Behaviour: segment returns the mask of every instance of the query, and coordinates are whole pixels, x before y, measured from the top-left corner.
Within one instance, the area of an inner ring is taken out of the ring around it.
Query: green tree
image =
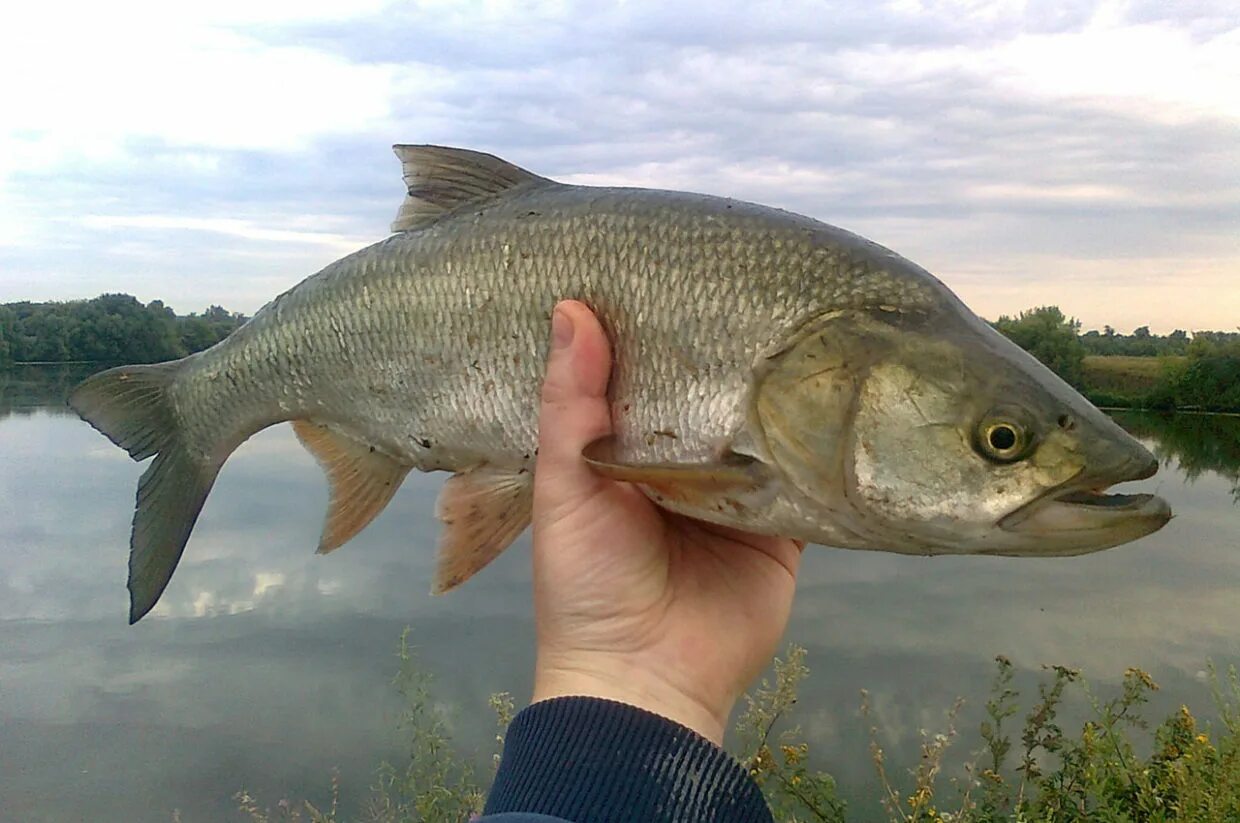
[[[70,359],[69,335],[71,330],[71,324],[68,318],[62,315],[51,313],[37,313],[30,316],[23,324],[24,335],[27,339],[26,360],[56,362]]]
[[[202,317],[195,315],[191,315],[181,319],[179,326],[181,346],[188,352],[195,352],[208,348],[220,339],[216,331],[209,322]]]
[[[132,296],[124,294],[105,294],[91,300],[43,303],[20,302],[0,306],[0,363],[42,361],[58,362],[79,360],[100,363],[144,363],[171,360],[214,345],[242,324],[247,318],[214,305],[200,316],[179,317],[161,301],[156,300],[144,305]]]
[[[1167,345],[1170,353],[1179,354],[1183,354],[1189,345],[1189,335],[1185,330],[1177,329],[1166,337]]]
[[[995,328],[1031,354],[1066,381],[1075,386],[1082,385],[1082,362],[1086,352],[1079,336],[1080,324],[1075,318],[1067,318],[1057,306],[1042,306],[1023,311],[1016,317],[1002,316],[994,323]]]
[[[1185,355],[1190,339],[1187,331],[1178,329],[1167,335],[1158,335],[1151,332],[1148,326],[1142,326],[1135,329],[1131,335],[1117,334],[1111,326],[1105,326],[1102,333],[1092,330],[1085,332],[1080,339],[1088,355],[1114,356],[1148,356]],[[1213,335],[1222,334],[1215,332],[1199,332],[1194,337],[1203,334]]]
[[[6,306],[0,306],[0,365],[11,363],[13,359],[13,347],[17,332],[17,322],[15,313]]]

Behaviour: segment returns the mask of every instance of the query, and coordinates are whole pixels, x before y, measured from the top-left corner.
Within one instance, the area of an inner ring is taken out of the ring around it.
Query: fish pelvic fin
[[[446,482],[437,501],[436,514],[442,525],[433,594],[442,594],[460,585],[490,563],[522,533],[531,521],[533,494],[533,473],[524,469],[514,471],[487,466],[482,466],[466,472],[456,474]]]
[[[401,162],[407,195],[391,228],[392,232],[401,232],[420,228],[434,222],[442,215],[468,203],[487,200],[524,184],[551,181],[490,154],[464,149],[427,145],[396,145],[392,148]]]
[[[412,467],[371,445],[327,425],[306,420],[293,420],[293,428],[300,441],[315,456],[327,475],[330,487],[328,508],[318,549],[318,554],[327,554],[350,540],[378,516],[388,504]]]
[[[161,364],[127,366],[111,369],[88,378],[71,393],[68,404],[85,420],[138,461],[156,457],[139,480],[131,533],[129,566],[130,624],[135,623],[152,609],[164,591],[176,567],[222,462],[191,451],[183,442],[181,425],[168,391],[184,367],[185,359]]]

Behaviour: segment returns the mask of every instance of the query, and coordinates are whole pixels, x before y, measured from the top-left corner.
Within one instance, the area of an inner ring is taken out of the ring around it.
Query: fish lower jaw
[[[1141,538],[1162,528],[1173,516],[1170,506],[1164,499],[1152,494],[1109,494],[1100,489],[1079,487],[1064,490],[1014,512],[1001,520],[999,526],[1011,539],[1040,547],[1012,552],[1001,550],[991,552],[997,554],[1020,553],[1066,556],[1102,550]]]

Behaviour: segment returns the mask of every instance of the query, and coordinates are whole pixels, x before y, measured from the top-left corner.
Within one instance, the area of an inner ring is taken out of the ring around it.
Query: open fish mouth
[[[1067,505],[1093,507],[1122,511],[1135,512],[1140,511],[1156,500],[1162,500],[1151,494],[1109,494],[1092,490],[1078,490],[1061,494],[1053,498],[1054,502]]]
[[[1147,493],[1109,493],[1105,490],[1113,484],[1149,478],[1158,470],[1157,461],[1136,461],[1127,469],[1100,483],[1097,478],[1077,479],[1004,517],[998,524],[1004,531],[1038,540],[1042,545],[1036,553],[1050,555],[1080,554],[1107,548],[1142,537],[1159,529],[1172,518],[1171,508],[1163,498]]]

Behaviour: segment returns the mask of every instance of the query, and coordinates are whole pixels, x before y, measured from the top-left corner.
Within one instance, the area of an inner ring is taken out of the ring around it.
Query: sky
[[[1240,326],[1240,6],[1231,0],[996,0],[849,0],[845,2],[404,2],[313,0],[115,0],[109,3],[44,1],[6,11],[0,44],[0,301],[85,298],[119,290],[187,312],[218,304],[247,313],[341,255],[383,238],[404,194],[392,143],[436,143],[484,150],[564,182],[684,189],[731,196],[794,210],[863,234],[928,268],[985,318],[1052,303],[1090,327],[1230,330]]]

